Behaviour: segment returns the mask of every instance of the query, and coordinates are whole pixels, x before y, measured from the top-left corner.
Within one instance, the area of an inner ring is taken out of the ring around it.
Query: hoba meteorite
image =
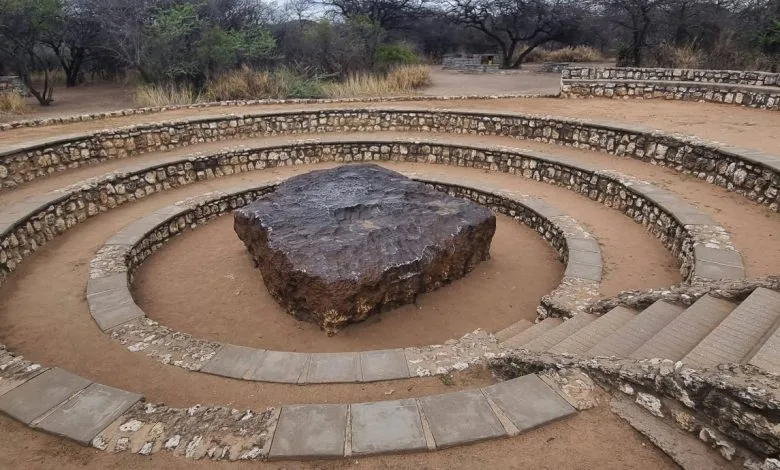
[[[234,217],[234,230],[247,247],[263,276],[267,289],[288,312],[299,319],[316,323],[331,335],[350,323],[360,321],[377,312],[414,301],[418,294],[434,290],[465,275],[489,256],[489,249],[496,227],[496,217],[486,208],[467,200],[456,198],[377,165],[361,164],[316,171],[291,178],[281,184],[276,191],[236,211]]]

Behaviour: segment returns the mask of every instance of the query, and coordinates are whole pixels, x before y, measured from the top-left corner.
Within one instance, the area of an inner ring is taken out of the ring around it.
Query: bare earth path
[[[129,352],[100,332],[90,317],[84,298],[89,260],[106,239],[128,223],[161,207],[189,196],[250,181],[258,182],[329,165],[311,165],[253,172],[197,184],[159,194],[106,213],[74,228],[27,259],[0,290],[0,342],[36,361],[55,364],[102,383],[144,393],[150,401],[185,407],[197,403],[257,408],[288,403],[345,403],[414,397],[489,384],[494,380],[486,370],[476,369],[455,375],[451,386],[436,377],[366,384],[292,386],[242,382],[184,371]],[[236,329],[236,316],[258,299],[234,294],[233,283],[220,279],[216,287],[192,293],[208,275],[233,274],[237,283],[260,290],[257,273],[248,266],[236,267],[242,252],[226,218],[179,237],[150,259],[139,273],[135,295],[153,319],[199,336],[261,347],[316,348],[320,332],[295,331],[282,324],[282,312],[269,311]],[[654,468],[675,468],[672,462],[602,406],[519,437],[433,453],[331,462],[260,464],[261,468]],[[775,273],[780,265],[780,219],[773,213],[723,189],[644,163],[570,148],[510,139],[406,133],[319,135],[320,139],[440,139],[447,142],[512,146],[572,157],[641,178],[666,188],[700,207],[730,231],[734,242],[743,255],[749,276]],[[780,114],[725,106],[668,102],[566,101],[551,99],[394,103],[370,107],[431,107],[520,112],[610,120],[693,134],[723,142],[780,153],[776,143]],[[622,214],[564,189],[510,175],[453,167],[390,163],[391,168],[421,175],[443,173],[539,197],[577,218],[600,240],[606,268],[602,291],[609,295],[625,289],[664,286],[679,282],[676,264],[659,242]],[[28,429],[0,416],[0,468],[76,468],[211,468],[214,464],[176,459],[164,453],[151,458],[98,453]],[[496,316],[481,318],[486,328],[497,329],[511,322],[510,314],[525,315],[525,305],[535,305],[539,293],[557,282],[562,272],[549,247],[527,230],[506,220],[496,247],[506,253],[515,241],[524,245],[512,263],[499,268],[515,273],[515,290],[528,296]],[[28,197],[132,164],[174,159],[197,151],[210,151],[231,146],[290,141],[289,136],[211,144],[112,162],[67,172],[0,194],[0,208]],[[250,107],[183,111],[0,133],[0,147],[41,137],[138,122],[223,113],[249,112]],[[387,344],[376,325],[365,324],[363,338],[337,337],[330,350],[359,350]],[[472,295],[464,309],[490,301],[506,304],[508,298],[481,292],[479,282],[488,282],[498,274],[485,265],[485,279],[476,279],[466,295],[454,284],[453,298]],[[437,299],[422,297],[420,313],[449,310],[451,299]],[[462,318],[441,336],[470,331],[478,318]],[[430,343],[431,335],[423,329],[403,333],[405,342]],[[224,241],[224,251],[192,253],[207,242]],[[208,305],[208,317],[191,314],[203,305]],[[537,278],[531,286],[523,269],[530,269]],[[403,328],[402,316],[384,324]],[[253,110],[292,109],[268,106]],[[279,324],[267,326],[275,315]],[[497,288],[513,289],[510,282]]]

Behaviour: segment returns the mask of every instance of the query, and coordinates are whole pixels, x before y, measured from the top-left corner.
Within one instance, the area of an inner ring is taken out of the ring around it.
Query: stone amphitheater
[[[564,70],[560,96],[402,98],[381,100],[229,102],[14,122],[0,125],[0,381],[2,463],[22,467],[72,466],[189,468],[213,461],[280,461],[281,468],[298,468],[300,460],[338,459],[312,467],[463,468],[737,468],[780,469],[780,175],[780,81],[777,74],[711,71],[571,68]],[[251,264],[248,258],[216,246],[233,236],[227,214],[270,192],[292,175],[353,162],[374,162],[403,173],[438,190],[485,205],[500,215],[499,236],[486,268],[434,294],[424,294],[419,305],[331,338],[294,324],[267,304],[268,314],[245,316],[242,301],[255,281],[237,282],[235,265]],[[643,100],[573,100],[566,97],[619,96]]]

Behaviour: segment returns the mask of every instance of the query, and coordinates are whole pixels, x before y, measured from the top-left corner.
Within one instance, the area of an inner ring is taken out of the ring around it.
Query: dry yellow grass
[[[533,51],[525,58],[526,62],[598,62],[606,60],[597,49],[587,46],[582,46],[570,47],[572,46],[550,51],[538,49]]]
[[[407,65],[398,67],[392,70],[385,76],[379,76],[371,74],[357,74],[350,77],[345,82],[326,84],[324,90],[326,95],[333,98],[368,97],[383,97],[407,94],[431,84],[430,69],[425,65]]]
[[[192,104],[198,101],[199,97],[191,88],[184,86],[179,86],[171,84],[159,84],[157,85],[142,85],[137,87],[133,95],[133,100],[136,105],[143,107],[159,107],[173,105],[181,105]]]
[[[0,95],[0,113],[9,114],[23,114],[26,110],[26,102],[25,97],[18,93],[14,92],[2,92]]]
[[[654,61],[653,66],[661,67],[680,68],[698,68],[702,66],[703,62],[702,54],[692,46],[675,46],[665,43],[663,43],[653,50],[653,57]]]

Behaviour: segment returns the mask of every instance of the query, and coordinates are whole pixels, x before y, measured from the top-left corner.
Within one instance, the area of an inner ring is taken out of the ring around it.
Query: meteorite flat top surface
[[[326,282],[375,277],[388,270],[420,261],[424,264],[433,256],[435,249],[470,227],[495,217],[489,210],[472,202],[456,198],[412,180],[398,173],[375,165],[344,165],[334,169],[315,171],[289,179],[280,185],[277,191],[239,210],[239,216],[250,219],[253,225],[262,227],[268,238],[268,248],[283,253],[295,269]]]

